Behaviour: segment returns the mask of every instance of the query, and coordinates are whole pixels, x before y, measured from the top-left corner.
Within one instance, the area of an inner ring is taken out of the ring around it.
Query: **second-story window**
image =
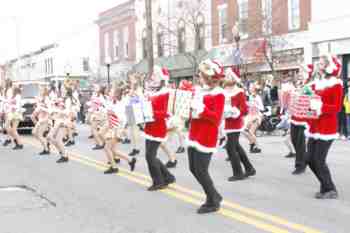
[[[197,25],[196,33],[198,33],[198,35],[196,35],[197,42],[198,50],[202,50],[205,49],[205,25],[204,16],[201,14],[199,14],[197,18]]]
[[[272,33],[272,0],[262,0],[262,30],[263,34],[267,35]]]
[[[120,54],[120,36],[119,31],[115,30],[117,31],[114,31],[114,36],[113,40],[114,46],[114,58],[115,60],[119,60]]]
[[[224,3],[218,6],[219,28],[219,39],[220,43],[225,43],[227,40],[228,18],[227,11],[228,11],[227,7],[227,3]]]
[[[158,57],[162,57],[164,54],[164,35],[163,31],[160,26],[158,26],[157,31],[157,51]]]
[[[104,35],[104,57],[105,63],[107,58],[109,55],[110,57],[109,50],[109,35],[110,34],[106,33]]]
[[[127,58],[129,57],[129,28],[127,27],[125,27],[123,31],[123,36],[124,36],[123,40],[124,44],[124,57]]]
[[[178,24],[178,30],[177,34],[178,40],[178,52],[180,53],[184,53],[186,49],[186,39],[185,28],[185,24],[184,20],[180,20]]]
[[[144,59],[147,58],[147,33],[146,29],[144,29],[142,35],[142,46],[143,54],[142,54]]]
[[[288,0],[288,22],[289,30],[296,30],[300,28],[300,0]]]
[[[239,31],[242,38],[247,38],[248,36],[249,31],[248,28],[248,19],[249,1],[247,0],[238,0],[238,11],[239,27]]]

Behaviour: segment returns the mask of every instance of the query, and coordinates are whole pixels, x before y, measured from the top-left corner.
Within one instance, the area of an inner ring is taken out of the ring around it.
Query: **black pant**
[[[230,159],[232,168],[233,170],[233,175],[236,176],[243,176],[243,170],[242,172],[241,162],[242,162],[246,172],[254,169],[248,158],[246,153],[242,147],[239,142],[240,132],[233,132],[235,133],[231,133],[227,134],[227,139],[226,150]]]
[[[221,195],[219,194],[215,188],[212,180],[208,172],[209,166],[211,159],[212,153],[203,153],[192,147],[189,147],[188,150],[189,165],[190,169],[191,172],[202,187],[207,197],[206,203],[209,204],[218,204],[219,200],[221,199]]]
[[[291,133],[290,131],[291,136],[291,140],[296,153],[295,164],[295,168],[298,169],[305,169],[306,165],[306,142],[305,135],[304,130],[305,132],[305,127],[303,126],[291,124]]]
[[[319,181],[321,185],[320,192],[322,193],[334,190],[336,190],[336,188],[332,180],[330,172],[326,162],[326,158],[328,154],[329,149],[333,141],[330,141],[318,140],[310,138],[308,142],[308,146],[309,160],[308,165]]]
[[[149,171],[153,181],[153,185],[161,185],[174,179],[174,177],[168,170],[164,165],[156,156],[157,156],[157,152],[160,145],[160,142],[150,140],[146,139],[146,159],[148,166]]]

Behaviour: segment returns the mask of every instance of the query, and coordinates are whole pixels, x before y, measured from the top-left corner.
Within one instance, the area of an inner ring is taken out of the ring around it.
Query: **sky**
[[[28,1],[20,0],[1,0],[0,15],[0,64],[17,57],[20,54],[24,54],[39,49],[43,46],[57,42],[70,40],[79,37],[90,36],[98,38],[97,26],[93,23],[98,17],[99,13],[126,1],[124,0],[32,0]],[[96,47],[98,47],[98,41],[96,41]]]

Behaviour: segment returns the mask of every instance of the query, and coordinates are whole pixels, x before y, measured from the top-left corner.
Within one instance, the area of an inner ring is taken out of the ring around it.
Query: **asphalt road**
[[[85,126],[81,126],[77,144],[69,149],[71,159],[68,164],[56,165],[58,156],[54,154],[47,157],[38,156],[39,149],[37,141],[29,136],[25,136],[25,150],[16,153],[9,148],[0,147],[0,233],[45,233],[50,232],[81,233],[205,233],[257,233],[266,232],[281,233],[294,232],[317,233],[350,233],[350,181],[348,173],[350,166],[350,142],[338,141],[333,145],[328,159],[330,168],[340,195],[339,200],[317,200],[313,198],[314,193],[319,190],[319,185],[310,170],[299,176],[290,175],[293,169],[293,159],[283,158],[287,151],[280,137],[266,137],[259,139],[264,153],[257,155],[249,155],[257,171],[257,176],[239,182],[231,183],[226,180],[232,173],[229,163],[225,161],[226,154],[222,150],[214,156],[210,169],[217,188],[226,199],[220,212],[208,215],[197,215],[196,210],[204,198],[201,189],[188,170],[186,153],[178,155],[178,167],[172,170],[177,179],[177,183],[169,188],[160,192],[146,192],[150,182],[143,151],[138,157],[135,173],[129,173],[127,164],[121,163],[121,172],[116,175],[103,175],[106,160],[102,151],[92,151],[93,143],[87,139],[88,131]],[[126,152],[131,150],[130,145],[122,145],[120,149]],[[166,156],[160,150],[160,158],[166,161]],[[247,142],[242,137],[242,143],[247,148]],[[175,149],[177,144],[173,141],[170,146]],[[141,139],[141,150],[145,148]]]

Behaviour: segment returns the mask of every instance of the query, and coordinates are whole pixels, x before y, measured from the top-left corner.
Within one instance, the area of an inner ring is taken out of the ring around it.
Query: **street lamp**
[[[110,86],[110,72],[111,60],[110,56],[106,56],[105,60],[105,64],[107,68],[107,79],[108,89]]]

